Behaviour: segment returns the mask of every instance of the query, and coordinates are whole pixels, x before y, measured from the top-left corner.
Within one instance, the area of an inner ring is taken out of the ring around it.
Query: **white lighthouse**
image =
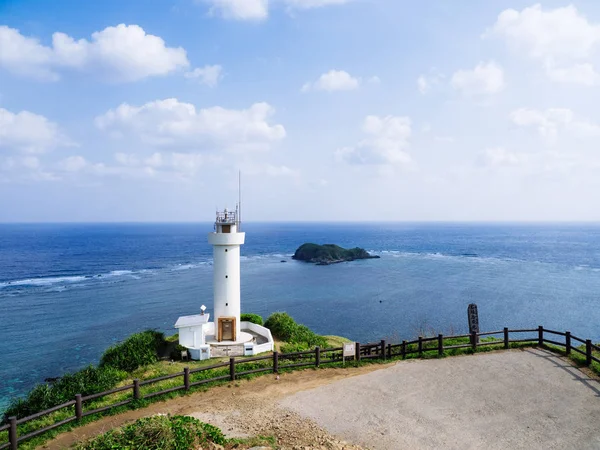
[[[226,209],[222,212],[216,212],[215,231],[208,234],[208,241],[213,247],[213,286],[215,337],[218,342],[227,341],[237,341],[241,336],[241,323],[240,319],[241,309],[240,274],[240,248],[245,240],[245,233],[240,231],[239,211],[237,207],[235,212]]]
[[[188,349],[182,353],[196,360],[214,357],[253,355],[274,350],[274,342],[270,330],[255,323],[241,321],[240,258],[240,247],[245,243],[245,233],[241,231],[240,211],[238,206],[235,211],[227,211],[217,212],[213,232],[208,233],[208,243],[213,246],[213,322],[209,321],[211,314],[205,313],[206,307],[202,304],[200,314],[179,317],[175,325],[179,333],[179,344]]]

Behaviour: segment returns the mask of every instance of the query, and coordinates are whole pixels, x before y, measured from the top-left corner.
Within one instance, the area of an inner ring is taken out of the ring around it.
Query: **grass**
[[[184,389],[148,399],[135,401],[128,405],[112,409],[104,413],[87,416],[80,421],[64,425],[40,436],[31,439],[19,445],[20,449],[33,449],[60,433],[93,421],[102,416],[117,414],[127,410],[141,408],[153,403],[188,394]],[[134,378],[145,380],[182,372],[185,366],[194,369],[204,367],[229,360],[227,358],[204,361],[175,362],[161,361],[133,370],[118,386],[124,386],[132,384]],[[69,407],[36,420],[19,425],[19,436],[63,420],[74,415],[74,407]],[[132,392],[128,390],[83,403],[85,411],[111,405],[131,398]],[[141,387],[141,396],[183,385],[183,376],[146,385]],[[282,368],[285,364],[302,363],[311,364],[316,370],[314,354],[290,358],[283,358],[279,361],[281,374],[299,369],[297,368]],[[190,379],[191,383],[219,376],[229,375],[229,367],[224,367],[191,374]],[[236,372],[272,367],[272,359],[236,364]],[[364,359],[359,362],[347,361],[344,367],[358,367],[373,364],[384,364],[402,359],[396,356],[385,360],[379,358]],[[439,358],[436,340],[423,343],[423,353],[421,357],[425,359]],[[343,342],[350,342],[346,338],[335,336],[323,336],[327,343],[326,348],[339,348]],[[189,392],[202,392],[216,385],[232,383],[228,380],[210,382],[191,388]],[[475,353],[471,347],[456,349],[445,349],[442,357]],[[461,345],[469,344],[469,338],[444,338],[444,346]],[[504,349],[503,342],[497,344],[477,347],[477,353]],[[321,361],[329,359],[341,359],[341,351],[321,353]],[[416,344],[407,345],[407,351],[415,352],[405,355],[405,359],[419,358]],[[585,366],[585,356],[572,352],[570,357],[577,365]],[[537,341],[525,343],[510,343],[510,348],[537,347]],[[545,344],[543,347],[564,355],[564,350],[557,346]],[[238,379],[251,379],[271,371],[239,376]],[[341,360],[321,366],[329,368],[343,367]],[[485,337],[480,340],[480,343],[499,341],[497,337]],[[593,362],[590,369],[600,375],[600,364]],[[0,432],[0,445],[8,440],[7,432]],[[399,353],[401,348],[395,348],[393,353]],[[595,356],[600,358],[600,353],[594,352]],[[243,357],[238,357],[237,360],[243,360]]]
[[[344,343],[351,342],[353,342],[349,339],[344,337],[332,335],[325,335],[323,336],[327,341],[327,347],[332,348],[341,347]]]
[[[586,357],[576,352],[572,351],[568,356],[578,367],[586,367]],[[547,349],[562,355],[567,357],[565,348],[556,345],[550,344],[544,344],[543,347]],[[589,368],[593,373],[600,376],[600,364],[597,362],[592,360],[592,362]],[[574,347],[582,351],[586,351],[586,345],[581,345],[576,347]],[[600,352],[596,351],[592,351],[593,356],[600,359]]]

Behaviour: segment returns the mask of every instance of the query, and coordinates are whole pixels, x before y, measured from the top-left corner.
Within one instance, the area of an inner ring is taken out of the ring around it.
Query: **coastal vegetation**
[[[76,394],[80,394],[84,396],[111,389],[127,377],[127,372],[109,366],[97,367],[91,365],[74,373],[69,373],[59,378],[56,382],[49,384],[39,384],[30,391],[26,398],[14,400],[4,413],[5,419],[12,416],[19,418],[25,417],[67,402],[73,400]]]
[[[110,450],[117,449],[140,450],[187,450],[207,448],[242,449],[253,447],[272,448],[275,443],[275,438],[271,436],[263,436],[244,438],[226,438],[219,428],[189,416],[173,415],[158,415],[139,419],[131,424],[111,430],[105,433],[81,443],[75,446],[75,450]]]
[[[348,261],[352,261],[360,259],[368,259],[379,258],[379,256],[370,255],[366,250],[357,247],[348,249],[332,244],[326,244],[322,245],[311,243],[304,243],[297,249],[292,257],[293,259],[317,264],[318,265],[326,265]]]
[[[263,319],[260,315],[251,313],[242,313],[240,317],[241,322],[247,321],[245,322],[250,322],[259,325],[263,326]]]
[[[85,396],[112,389],[122,384],[130,383],[133,378],[146,379],[170,374],[184,369],[182,363],[172,363],[165,360],[180,359],[181,353],[185,348],[179,345],[177,335],[167,337],[162,333],[155,330],[147,330],[130,335],[127,339],[108,348],[101,357],[98,367],[92,365],[73,373],[68,373],[51,383],[41,383],[34,387],[25,398],[14,399],[4,413],[4,421],[11,416],[22,418],[70,401],[78,394]],[[320,346],[324,348],[331,344],[326,337],[317,335],[306,326],[297,324],[287,313],[273,313],[264,324],[269,329],[280,342],[280,351],[299,351]],[[262,324],[264,319],[258,314],[245,313],[241,315],[241,320]],[[195,362],[186,362],[185,365],[189,365]]]
[[[131,372],[139,367],[153,363],[157,361],[161,352],[167,345],[164,334],[154,330],[148,330],[132,335],[122,342],[109,347],[104,353],[101,358],[99,367],[111,367],[128,372]]]
[[[200,447],[211,442],[222,446],[228,442],[220,429],[188,416],[174,416],[156,415],[150,417],[138,419],[133,424],[111,430],[88,441],[81,443],[74,448],[78,450],[107,450],[118,449],[141,450],[186,450]]]
[[[290,352],[301,351],[318,346],[326,348],[328,343],[327,339],[323,336],[318,335],[308,328],[295,322],[293,318],[284,312],[276,312],[271,315],[265,323],[265,327],[269,328],[274,338],[284,342],[279,349],[283,352]]]
[[[91,365],[74,373],[67,373],[53,382],[40,384],[34,387],[25,398],[13,400],[4,413],[4,419],[13,416],[20,418],[45,410],[72,400],[77,393],[84,396],[112,389],[120,382],[126,379],[130,373],[141,367],[157,362],[161,351],[167,347],[168,343],[163,334],[154,330],[147,330],[139,333],[134,333],[122,342],[109,347],[102,356],[98,366]]]
[[[267,355],[266,359],[256,360],[252,357],[247,363],[244,357],[235,357],[235,381],[230,381],[228,376],[230,368],[227,363],[217,368],[207,368],[227,359],[179,362],[162,359],[148,365],[141,366],[130,372],[119,372],[119,377],[127,377],[116,382],[115,387],[124,391],[111,393],[85,402],[84,411],[93,411],[104,408],[111,408],[106,411],[85,416],[79,421],[68,423],[19,444],[19,449],[35,448],[59,433],[95,420],[102,415],[110,415],[146,406],[153,402],[177,397],[190,392],[202,391],[224,383],[233,388],[240,385],[243,380],[261,376],[256,370],[272,373],[273,359]],[[299,363],[317,371],[317,357],[313,347],[308,347],[311,351],[298,355],[284,355],[294,350],[291,346],[305,347],[316,339],[321,345],[321,367],[342,367],[340,348],[343,338],[316,335],[310,330],[298,324],[286,313],[275,313],[265,321],[272,326],[273,335],[295,340],[297,344],[279,340],[280,356],[279,373],[297,370]],[[468,337],[443,337],[443,353],[438,352],[438,338],[423,339],[421,351],[415,341],[406,344],[406,355],[399,355],[399,345],[395,345],[391,358],[383,358],[377,344],[362,345],[365,357],[358,362],[351,362],[352,366],[360,366],[368,364],[385,364],[391,361],[413,358],[433,358],[503,349],[503,343],[496,338],[482,337],[480,346],[475,349],[470,345]],[[73,417],[75,411],[73,405],[17,426],[21,436]],[[193,370],[189,380],[192,384],[202,382],[186,391],[181,388],[183,371],[186,366]],[[140,385],[140,399],[132,401],[131,385],[134,379],[148,382]],[[510,342],[510,348],[537,346],[537,337],[530,342]],[[579,365],[586,365],[585,358],[571,352],[570,357]],[[89,386],[79,385],[80,393],[107,390],[97,387],[82,391]],[[0,436],[0,446],[8,440],[7,431],[1,431]],[[600,373],[600,364],[594,361],[590,366],[590,370]],[[564,354],[564,350],[544,343],[543,347]],[[53,385],[68,384],[69,375],[58,381]],[[131,401],[128,405],[118,406],[124,401]],[[72,397],[65,393],[65,398],[72,402]],[[599,358],[600,352],[594,351],[594,357]],[[396,339],[387,342],[400,342]],[[165,341],[174,340],[166,337]]]

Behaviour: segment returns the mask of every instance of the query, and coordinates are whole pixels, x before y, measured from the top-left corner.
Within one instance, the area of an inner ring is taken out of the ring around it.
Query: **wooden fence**
[[[22,418],[10,417],[7,424],[0,426],[0,432],[8,430],[8,442],[0,444],[0,450],[7,449],[16,450],[19,443],[71,422],[143,399],[147,399],[181,390],[189,391],[192,387],[223,380],[232,381],[241,376],[264,372],[277,373],[281,370],[302,367],[319,367],[324,364],[342,362],[342,348],[321,349],[317,346],[314,350],[290,353],[280,353],[274,351],[271,355],[237,359],[232,356],[229,361],[194,369],[185,368],[182,372],[142,381],[135,379],[133,384],[86,396],[76,395],[73,400],[38,413]],[[354,360],[402,358],[417,353],[420,358],[425,353],[437,352],[441,357],[445,350],[471,348],[474,352],[478,347],[500,345],[508,349],[511,343],[525,343],[541,346],[546,343],[563,347],[567,355],[576,352],[584,356],[588,366],[594,361],[600,364],[600,359],[593,355],[593,351],[600,352],[600,347],[587,340],[574,336],[569,332],[560,332],[539,327],[534,329],[505,329],[498,331],[451,336],[421,337],[415,340],[392,344],[383,339],[379,342],[365,344],[355,343]],[[73,416],[23,435],[18,436],[18,425],[37,419],[65,408],[69,408],[75,406]],[[131,395],[129,399],[103,407],[85,410],[84,403],[123,391],[130,391]],[[182,378],[182,384],[168,389],[141,395],[140,387],[179,377]],[[228,374],[191,382],[191,374],[208,371],[229,367]],[[269,365],[251,370],[236,371],[236,365],[269,360]],[[444,339],[470,338],[468,344],[444,345]],[[509,339],[511,334],[537,333],[532,338]],[[480,341],[478,337],[499,335],[498,339],[492,340]],[[548,335],[564,337],[564,342],[546,338]],[[574,341],[585,345],[585,351],[573,346]]]

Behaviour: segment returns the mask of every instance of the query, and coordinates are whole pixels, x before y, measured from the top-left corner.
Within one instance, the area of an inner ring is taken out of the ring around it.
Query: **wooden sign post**
[[[477,306],[476,304],[468,304],[468,315],[469,333],[471,334],[475,333],[479,333],[479,326]],[[479,337],[477,337],[476,342],[477,344],[479,341]]]

